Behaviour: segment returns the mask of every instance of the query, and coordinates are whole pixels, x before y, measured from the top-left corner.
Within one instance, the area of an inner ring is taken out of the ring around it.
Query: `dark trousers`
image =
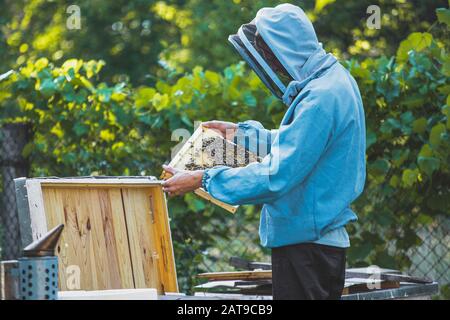
[[[278,300],[287,300],[340,299],[344,285],[345,279],[346,249],[311,243],[300,244],[285,246],[272,249],[272,273],[273,299]]]

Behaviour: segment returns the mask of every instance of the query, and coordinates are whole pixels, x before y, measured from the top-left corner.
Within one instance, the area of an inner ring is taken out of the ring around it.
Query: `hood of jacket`
[[[286,105],[290,105],[299,92],[305,87],[308,82],[318,77],[325,71],[338,61],[332,54],[327,54],[318,40],[312,24],[302,9],[290,4],[282,4],[272,8],[263,8],[259,10],[254,20],[241,26],[237,34],[229,36],[229,40],[274,95],[283,100]],[[256,30],[260,35],[293,80],[288,84],[283,83],[256,49],[254,44]]]

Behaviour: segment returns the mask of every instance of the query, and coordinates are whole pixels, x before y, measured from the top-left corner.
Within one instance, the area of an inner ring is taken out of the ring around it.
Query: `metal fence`
[[[227,239],[217,238],[213,247],[211,247],[204,252],[203,253],[203,259],[201,262],[202,269],[207,272],[229,271],[231,267],[229,261],[231,257],[239,257],[251,259],[255,261],[270,262],[270,254],[268,249],[264,252],[259,244],[258,227],[259,229],[258,221],[244,221],[238,217],[234,217],[228,221],[227,225],[229,232]]]
[[[1,176],[0,217],[0,227],[1,231],[0,250],[0,255],[2,260],[8,260],[17,258],[20,252],[20,241],[19,224],[15,196],[14,178],[28,175],[29,166],[28,162],[24,159],[22,152],[25,146],[29,142],[30,136],[29,126],[25,124],[7,124],[0,127],[0,172]]]
[[[408,269],[402,270],[410,275],[428,277],[438,282],[441,287],[445,285],[450,285],[450,218],[441,216],[436,218],[433,222],[425,226],[418,228],[417,235],[421,238],[422,242],[419,246],[408,249],[406,254],[411,261],[411,265]],[[242,221],[234,220],[236,226],[232,227],[230,225],[230,230],[238,230],[229,238],[234,239],[224,242],[218,241],[217,246],[212,248],[206,252],[200,267],[206,271],[226,271],[231,269],[228,264],[228,258],[232,256],[254,256],[260,259],[259,261],[270,261],[270,257],[261,254],[261,248],[255,242],[255,237],[257,237],[257,222],[254,224],[246,224],[242,225]]]
[[[417,234],[422,240],[421,245],[410,249],[407,255],[411,258],[412,264],[408,272],[414,275],[425,276],[439,282],[441,285],[450,284],[450,218],[446,217],[437,217],[431,224],[422,227],[417,230]]]

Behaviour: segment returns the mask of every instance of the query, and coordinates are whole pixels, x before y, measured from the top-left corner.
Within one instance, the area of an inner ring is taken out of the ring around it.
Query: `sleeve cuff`
[[[205,191],[209,192],[208,191],[207,187],[209,183],[210,177],[209,172],[208,174],[209,169],[205,169],[207,170],[204,170],[202,180],[202,187]]]
[[[211,192],[211,182],[214,177],[221,172],[225,170],[230,169],[230,167],[224,166],[216,166],[216,167],[205,169],[203,174],[202,181],[202,188],[206,191],[212,195]]]

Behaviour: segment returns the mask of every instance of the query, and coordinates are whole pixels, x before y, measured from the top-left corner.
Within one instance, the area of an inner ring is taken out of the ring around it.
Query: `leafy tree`
[[[380,0],[376,1],[368,0],[351,1],[335,0],[297,0],[289,2],[301,6],[312,20],[319,38],[323,42],[326,49],[345,59],[356,56],[373,57],[384,55],[394,55],[401,40],[407,37],[410,32],[427,30],[435,20],[435,8],[446,6],[447,0],[432,0],[428,1],[414,0]],[[227,40],[228,35],[236,33],[240,25],[249,22],[253,19],[260,8],[274,6],[284,1],[266,0],[249,1],[237,0],[230,1],[216,0],[209,1],[195,0],[189,0],[178,6],[171,4],[172,8],[187,10],[191,21],[185,28],[180,28],[180,41],[175,42],[165,50],[163,56],[171,65],[179,70],[190,69],[197,65],[202,65],[218,71],[239,59]],[[381,30],[367,28],[366,21],[369,16],[366,11],[370,5],[378,5],[381,10]]]
[[[68,29],[66,20],[72,15],[66,11],[74,2],[67,0],[52,1],[46,0],[5,0],[0,17],[1,26],[0,51],[0,56],[10,68],[15,68],[26,64],[27,59],[45,57],[56,63],[72,58],[95,59],[102,59],[108,63],[104,71],[106,79],[125,80],[130,80],[136,83],[154,83],[158,72],[161,68],[158,63],[160,53],[164,48],[163,41],[170,42],[177,27],[183,27],[183,21],[172,27],[162,16],[165,12],[158,9],[158,3],[151,0],[85,1],[77,1],[76,5],[80,7],[81,29]]]
[[[73,2],[66,0],[53,1],[47,0],[4,0],[0,17],[0,56],[9,68],[16,68],[24,64],[28,58],[46,57],[56,63],[72,58],[89,60],[100,59],[106,61],[105,78],[119,81],[126,79],[135,84],[154,85],[157,78],[165,76],[167,72],[191,70],[199,64],[217,72],[238,60],[237,56],[227,41],[228,35],[234,33],[242,23],[249,22],[261,7],[274,6],[282,2],[274,0],[245,1],[241,0],[175,0],[157,1],[153,0],[77,1],[81,11],[81,30],[69,30],[65,24],[70,15],[66,10]],[[354,55],[369,56],[390,55],[394,54],[399,42],[412,32],[427,30],[435,19],[434,8],[447,5],[445,0],[381,0],[374,2],[370,0],[353,1],[331,0],[299,0],[291,2],[304,8],[314,23],[319,37],[327,49],[346,59]],[[382,29],[372,30],[366,27],[367,7],[374,4],[380,7],[382,15]]]
[[[449,54],[448,30],[444,26],[445,32],[443,38],[434,38],[431,33],[412,33],[400,44],[396,57],[389,58],[367,59],[361,62],[349,61],[348,67],[358,80],[364,99],[367,121],[367,144],[368,178],[364,195],[358,200],[356,207],[361,216],[361,222],[354,227],[353,245],[350,251],[350,260],[361,264],[374,263],[388,267],[408,266],[410,262],[405,252],[412,246],[419,245],[421,240],[416,233],[418,226],[433,222],[435,217],[439,215],[448,216],[450,209],[448,199],[450,195],[449,157],[450,143],[448,133],[450,126],[449,115],[450,95],[449,76]]]

